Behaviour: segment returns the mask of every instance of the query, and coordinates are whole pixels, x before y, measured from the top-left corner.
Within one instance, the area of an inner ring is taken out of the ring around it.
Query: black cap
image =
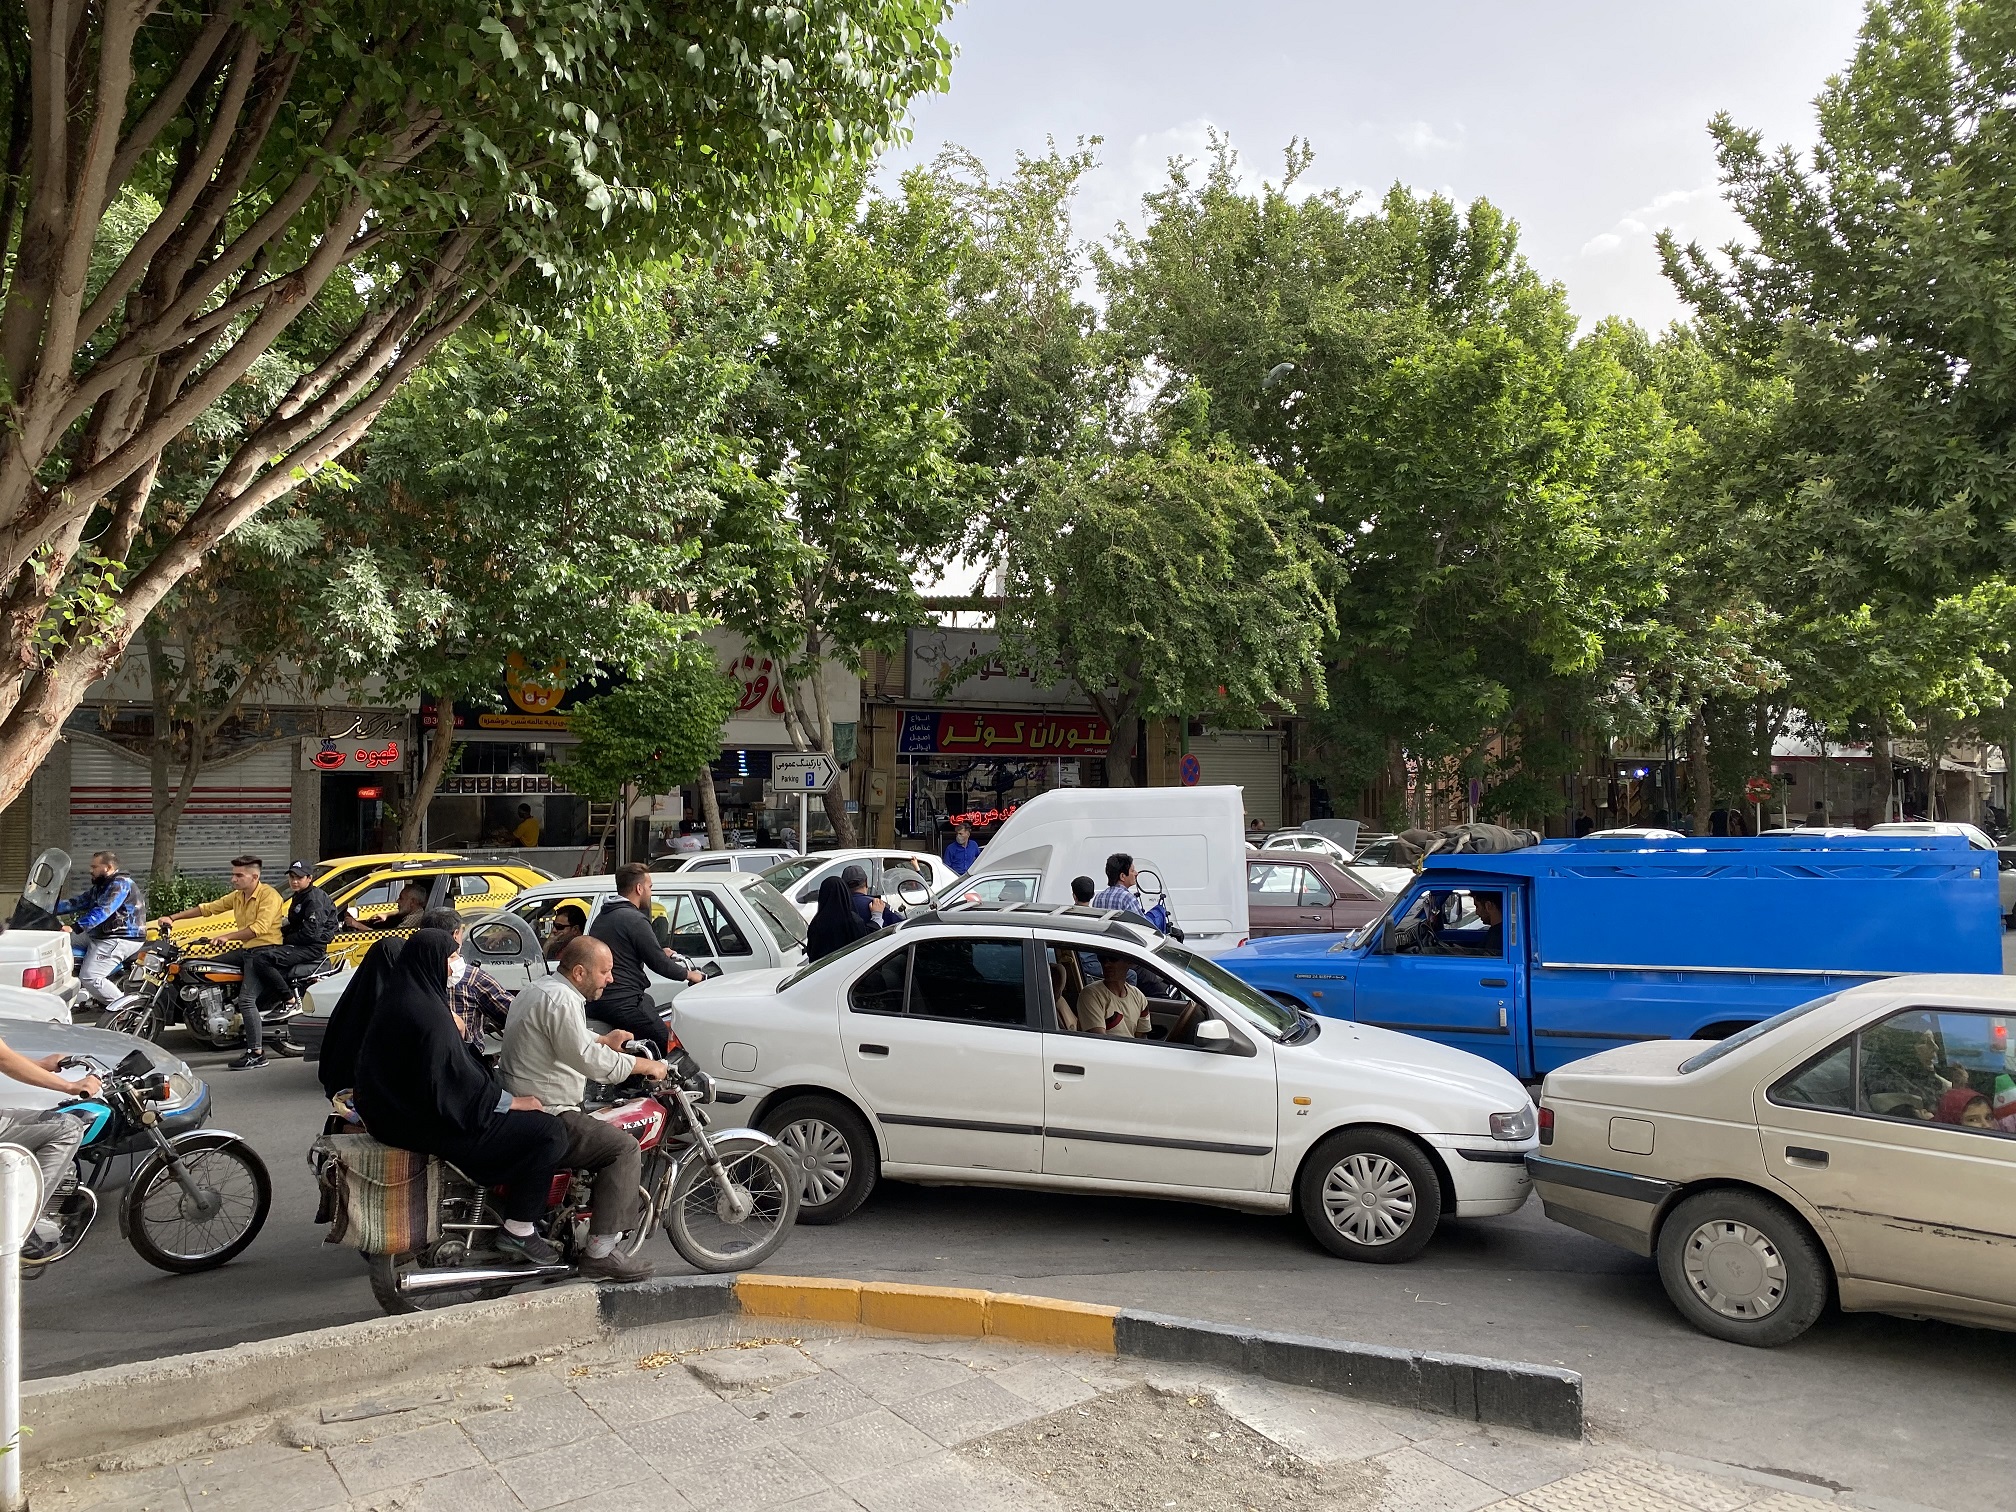
[[[841,873],[841,879],[847,887],[866,886],[868,879],[867,872],[861,866],[854,864],[848,864]]]
[[[313,874],[313,867],[310,862],[297,859],[292,862],[288,868],[288,874],[312,878]]]

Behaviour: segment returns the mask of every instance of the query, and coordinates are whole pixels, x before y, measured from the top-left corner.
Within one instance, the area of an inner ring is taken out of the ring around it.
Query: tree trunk
[[[145,638],[153,713],[149,752],[150,792],[155,819],[150,875],[159,877],[173,875],[179,826],[180,806],[175,807],[171,818],[170,771],[174,731],[173,698],[170,692],[166,652],[161,636],[150,629]]]
[[[787,701],[792,717],[787,720],[787,729],[801,750],[820,752],[837,761],[832,723],[825,707],[821,674],[822,661],[817,647],[811,649],[814,671],[810,678],[791,682],[787,688]],[[853,817],[846,812],[846,793],[843,777],[822,795],[822,803],[834,834],[836,848],[853,848],[859,843]],[[800,835],[797,840],[801,851],[810,852],[809,835]],[[812,706],[808,711],[805,702],[807,682],[810,686]]]
[[[721,816],[718,798],[711,771],[703,769],[697,783],[701,810],[706,825],[710,848],[716,850],[726,850],[725,832]]]
[[[399,844],[400,850],[411,851],[419,848],[424,816],[448,767],[455,741],[452,702],[444,699],[438,703],[437,726],[427,760],[408,802],[407,811],[402,820]]]
[[[1693,828],[1696,835],[1709,834],[1714,803],[1713,781],[1710,769],[1709,740],[1706,722],[1706,700],[1696,701],[1688,729],[1689,764],[1693,787]]]
[[[1079,681],[1078,686],[1086,695],[1096,711],[1108,723],[1110,740],[1106,766],[1108,788],[1132,788],[1136,786],[1133,770],[1133,753],[1137,741],[1145,741],[1144,733],[1139,729],[1138,698],[1111,699],[1103,690],[1092,690]]]
[[[1887,721],[1878,725],[1872,739],[1872,753],[1880,791],[1881,810],[1877,822],[1889,822],[1892,818],[1890,806],[1895,789],[1895,767],[1893,742]]]

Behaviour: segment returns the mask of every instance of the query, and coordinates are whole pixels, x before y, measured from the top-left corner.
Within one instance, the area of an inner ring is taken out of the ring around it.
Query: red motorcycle
[[[754,1268],[776,1252],[796,1222],[803,1179],[794,1159],[774,1138],[748,1127],[710,1133],[705,1107],[713,1101],[713,1083],[673,1041],[670,1077],[642,1084],[641,1093],[589,1108],[592,1116],[629,1132],[642,1146],[641,1217],[624,1246],[633,1255],[660,1222],[679,1256],[700,1272],[726,1272]],[[557,1266],[512,1265],[495,1249],[502,1222],[497,1191],[475,1183],[442,1160],[435,1238],[421,1248],[399,1254],[366,1254],[374,1297],[387,1313],[410,1313],[503,1294],[530,1282],[549,1282],[569,1276],[590,1232],[592,1175],[583,1171],[556,1173],[539,1230],[567,1259]],[[627,1053],[648,1055],[654,1047],[633,1043]]]

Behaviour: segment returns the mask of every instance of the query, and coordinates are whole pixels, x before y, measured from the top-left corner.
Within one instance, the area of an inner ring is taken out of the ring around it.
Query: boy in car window
[[[1146,1036],[1151,1030],[1147,1001],[1140,988],[1129,983],[1129,961],[1118,954],[1099,952],[1100,980],[1089,983],[1080,993],[1077,1012],[1082,1031],[1131,1038]]]

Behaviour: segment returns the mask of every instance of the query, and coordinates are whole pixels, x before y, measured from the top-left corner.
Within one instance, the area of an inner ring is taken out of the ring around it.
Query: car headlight
[[[1536,1128],[1536,1116],[1533,1108],[1530,1104],[1513,1111],[1490,1114],[1489,1122],[1491,1134],[1495,1139],[1510,1141],[1523,1140],[1532,1136]]]

